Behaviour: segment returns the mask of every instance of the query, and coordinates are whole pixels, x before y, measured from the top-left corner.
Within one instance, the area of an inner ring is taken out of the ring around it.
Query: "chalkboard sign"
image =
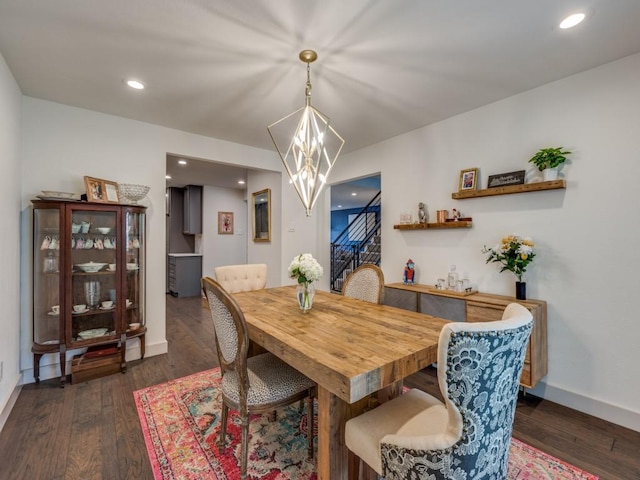
[[[517,171],[493,175],[488,176],[488,188],[492,188],[505,186],[510,185],[517,185],[524,184],[525,178],[525,170],[520,170],[522,171]]]

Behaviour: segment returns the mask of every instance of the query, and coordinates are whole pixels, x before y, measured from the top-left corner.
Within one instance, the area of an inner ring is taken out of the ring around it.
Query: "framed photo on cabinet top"
[[[233,220],[233,216],[234,216],[233,212],[218,212],[218,234],[233,234],[234,229]]]
[[[115,182],[87,176],[84,176],[84,181],[87,198],[87,200],[91,202],[108,203],[119,203],[118,184]]]
[[[459,191],[476,190],[477,186],[478,168],[471,168],[460,171],[459,187]]]
[[[104,180],[104,189],[106,200],[110,203],[120,203],[118,184],[115,182]]]

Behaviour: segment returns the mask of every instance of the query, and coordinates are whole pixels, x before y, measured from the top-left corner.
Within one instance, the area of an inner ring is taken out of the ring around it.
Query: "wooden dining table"
[[[447,320],[388,306],[374,304],[327,292],[317,291],[310,311],[302,312],[297,303],[294,285],[232,294],[244,314],[251,340],[274,354],[316,382],[318,386],[317,410],[318,420],[318,478],[322,480],[335,480],[346,479],[348,474],[347,451],[344,440],[344,425],[348,419],[361,413],[373,401],[384,401],[400,394],[403,379],[436,361],[439,332]]]

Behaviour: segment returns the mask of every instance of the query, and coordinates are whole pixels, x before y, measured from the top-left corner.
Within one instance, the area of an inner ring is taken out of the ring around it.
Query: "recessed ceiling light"
[[[342,205],[339,205],[336,207],[341,208],[342,208]]]
[[[187,161],[182,159],[183,160],[179,160],[178,163],[181,165],[186,165],[187,163]]]
[[[563,19],[559,25],[560,29],[566,29],[571,28],[577,25],[583,21],[586,15],[583,13],[576,13],[570,15]]]
[[[352,192],[351,195],[352,196],[357,196],[357,193],[356,192]]]
[[[139,90],[143,90],[145,87],[145,85],[141,82],[137,80],[129,79],[131,80],[127,80],[126,83],[129,87]]]
[[[170,180],[172,178],[171,175],[167,174],[166,176],[165,174],[165,178]]]
[[[245,184],[245,181],[243,180],[238,180],[238,184],[243,185]]]

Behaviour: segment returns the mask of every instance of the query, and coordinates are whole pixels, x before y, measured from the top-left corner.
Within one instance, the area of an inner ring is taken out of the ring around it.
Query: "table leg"
[[[349,414],[349,405],[323,387],[318,384],[318,460],[318,480],[338,480],[347,479],[348,470],[347,459],[347,449],[344,443],[344,426]]]
[[[344,427],[347,420],[362,413],[370,404],[369,396],[350,405],[320,385],[318,385],[317,403],[318,407],[318,456],[317,460],[318,480],[346,480],[348,476],[348,450],[345,444],[344,435]],[[373,394],[381,403],[397,396],[401,393],[403,382],[399,381]]]

